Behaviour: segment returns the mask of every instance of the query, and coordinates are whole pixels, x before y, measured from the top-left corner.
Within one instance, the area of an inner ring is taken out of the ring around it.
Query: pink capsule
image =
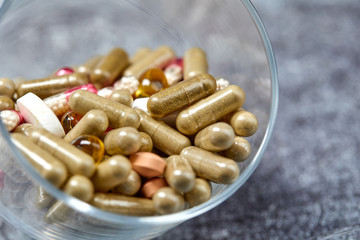
[[[170,86],[174,85],[183,79],[183,60],[182,58],[178,58],[174,60],[171,63],[165,67],[164,72],[165,75],[167,79],[168,85]]]
[[[5,127],[9,132],[13,131],[16,127],[24,122],[24,120],[22,116],[18,111],[14,110],[4,110],[0,112],[0,117]]]
[[[74,73],[74,70],[72,68],[68,67],[65,67],[61,68],[55,72],[55,76],[63,76],[69,74]]]

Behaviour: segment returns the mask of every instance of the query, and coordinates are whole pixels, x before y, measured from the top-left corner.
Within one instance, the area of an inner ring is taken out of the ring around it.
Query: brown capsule
[[[90,74],[100,61],[101,60],[103,56],[99,55],[91,58],[84,63],[80,65],[77,67],[77,71],[83,73]]]
[[[211,196],[212,192],[212,188],[210,183],[208,180],[201,178],[196,178],[194,186],[192,190],[184,194],[185,199],[191,208],[192,207],[199,205],[209,200]]]
[[[10,97],[6,96],[0,96],[0,111],[7,110],[14,110],[15,108],[15,104],[14,102]]]
[[[238,178],[240,171],[238,166],[235,161],[210,152],[200,148],[191,146],[182,150],[180,155],[188,160],[188,161],[197,175],[197,176],[205,178],[216,183],[226,184],[230,184],[234,182]]]
[[[161,214],[169,214],[173,213],[178,212],[184,209],[185,205],[185,202],[183,196],[178,193],[173,189],[170,187],[164,187],[160,189],[159,189],[152,197],[156,213]]]
[[[138,192],[141,186],[141,179],[139,175],[133,170],[131,170],[129,175],[128,176],[125,181],[115,186],[112,190],[112,192],[120,194],[129,195],[129,196],[134,195]]]
[[[162,46],[147,54],[142,58],[142,59],[135,63],[129,66],[124,72],[124,76],[134,76],[135,78],[139,79],[143,72],[150,68],[157,68],[161,69],[163,68],[170,62],[176,58],[175,52],[169,47],[167,46]]]
[[[67,178],[67,171],[65,165],[53,156],[43,149],[32,142],[29,137],[19,133],[12,133],[11,136],[12,141],[29,161],[39,173],[41,176],[56,186],[59,187],[64,183]]]
[[[119,154],[122,155],[129,155],[136,152],[140,149],[141,145],[141,136],[140,134],[135,128],[131,127],[122,127],[124,128],[120,128],[109,131],[106,135],[104,139],[104,143],[106,152],[111,155]]]
[[[145,56],[151,52],[151,49],[147,48],[148,47],[145,47],[141,48],[137,49],[137,50],[130,60],[130,63],[133,64],[134,64],[142,60]]]
[[[69,74],[61,76],[55,76],[47,78],[28,81],[22,83],[18,85],[17,91],[18,97],[22,96],[29,92],[31,92],[43,99],[50,96],[63,92],[71,88],[88,83],[88,78],[86,74],[82,73],[72,73],[74,74]]]
[[[103,210],[115,213],[127,215],[142,216],[147,216],[154,215],[155,213],[154,205],[152,200],[144,198],[133,197],[122,195],[110,193],[96,193],[91,203],[94,206]]]
[[[15,128],[14,133],[19,133],[23,134],[27,136],[29,136],[32,128],[34,128],[34,125],[33,125],[29,123],[25,123],[21,124],[17,127]]]
[[[83,175],[87,177],[91,177],[95,170],[95,166],[94,159],[89,155],[67,142],[61,138],[51,133],[44,129],[38,128],[32,128],[34,129],[29,129],[30,133],[29,137],[34,143],[55,157],[63,163],[64,163],[70,173],[74,175]]]
[[[189,106],[198,101],[212,94],[216,91],[216,80],[211,75],[207,74],[201,74],[185,81],[180,82],[171,87],[154,94],[150,97],[147,103],[147,107],[150,114],[154,117],[163,117],[167,115],[183,108]]]
[[[218,91],[204,99],[197,102],[188,108],[180,112],[176,120],[176,126],[179,131],[184,134],[189,135],[195,134],[195,133],[209,125],[216,122],[229,113],[239,108],[244,104],[245,100],[245,94],[242,88],[235,85],[231,85]]]
[[[93,183],[96,191],[101,192],[106,192],[122,182],[124,182],[127,178],[130,173],[131,169],[131,164],[129,160],[124,156],[119,155],[115,155],[105,160],[98,165],[94,174],[92,178]]]
[[[120,103],[129,107],[132,107],[133,99],[131,93],[126,89],[115,89],[111,94],[109,98],[109,99]]]
[[[147,134],[143,132],[140,132],[141,140],[141,146],[139,150],[137,151],[140,152],[151,152],[153,148],[153,142],[150,136]]]
[[[120,48],[114,48],[105,56],[99,61],[95,68],[90,74],[90,81],[99,89],[105,86],[109,86],[110,85],[121,76],[121,74],[126,67],[129,63],[127,52]]]
[[[201,48],[194,47],[189,49],[185,52],[183,60],[184,70],[184,80],[186,80],[195,76],[199,74],[206,73],[208,72],[208,64],[206,54]]]
[[[15,84],[11,79],[7,78],[0,78],[0,96],[6,96],[10,98],[12,98],[15,92],[16,88]]]
[[[195,183],[195,174],[191,166],[186,159],[178,155],[172,155],[166,159],[167,163],[167,166],[165,172],[165,176],[166,180],[170,187],[171,187],[180,192],[189,192],[193,187]]]
[[[233,143],[235,135],[233,128],[228,124],[224,122],[218,122],[213,124],[212,124],[201,130],[196,134],[194,142],[196,147],[202,148],[209,151],[213,151],[215,152],[224,150],[230,147]]]
[[[50,194],[46,192],[42,186],[39,186],[37,189],[37,194],[36,205],[41,209],[47,208],[53,201],[54,199]]]
[[[228,158],[232,159],[237,162],[241,162],[246,160],[249,156],[251,152],[251,148],[250,144],[245,138],[238,136],[237,135],[234,139],[232,146],[224,151],[223,150],[223,155]]]
[[[109,125],[113,128],[118,128],[128,126],[138,128],[140,124],[140,118],[135,110],[126,106],[122,104],[99,96],[93,93],[83,90],[77,90],[70,95],[68,103],[71,110],[81,115],[85,115],[89,110],[95,109],[103,111],[107,116],[109,121]]]
[[[141,120],[140,119],[140,124],[139,131],[142,131],[148,134],[152,139],[154,146],[165,153],[169,155],[176,155],[180,153],[182,149],[186,147],[192,145],[189,139],[177,131],[165,124],[160,121],[154,119],[149,115],[143,111],[139,109],[135,109],[140,116]]]
[[[67,142],[71,142],[77,138],[82,135],[89,135],[100,136],[107,130],[108,126],[108,120],[107,116],[104,112],[99,110],[93,109],[86,113],[74,127],[65,135],[64,140]]]
[[[257,131],[258,127],[258,121],[255,115],[254,114],[243,109],[240,109],[240,110],[233,113],[229,116],[229,121],[234,130],[237,135],[244,137],[248,137],[252,135]]]

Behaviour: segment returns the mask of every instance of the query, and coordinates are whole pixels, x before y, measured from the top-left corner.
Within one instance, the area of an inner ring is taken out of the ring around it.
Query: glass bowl
[[[248,139],[253,149],[249,159],[240,164],[241,176],[231,185],[213,184],[213,192],[210,200],[198,206],[174,214],[148,217],[136,217],[119,215],[103,211],[65,194],[40,177],[37,173],[11,142],[8,133],[0,123],[0,173],[6,175],[0,185],[0,216],[33,239],[149,239],[160,235],[166,231],[187,220],[210,210],[228,198],[243,185],[257,167],[267,147],[275,122],[278,100],[278,84],[275,60],[269,39],[261,21],[250,1],[228,0],[221,1],[181,0],[176,1],[156,0],[146,1],[94,0],[90,1],[80,0],[63,1],[37,0],[10,1],[5,0],[0,9],[0,67],[1,77],[24,80],[45,77],[60,67],[80,64],[92,56],[105,53],[115,46],[125,48],[131,56],[138,47],[156,48],[161,45],[171,46],[180,57],[188,48],[195,46],[201,47],[207,53],[209,65],[209,73],[216,77],[222,77],[243,88],[246,94],[245,108],[257,115],[259,126],[257,133]],[[35,198],[39,185],[54,197],[64,202],[75,211],[75,215],[66,221],[48,225],[43,219],[46,210],[41,210],[36,207]]]

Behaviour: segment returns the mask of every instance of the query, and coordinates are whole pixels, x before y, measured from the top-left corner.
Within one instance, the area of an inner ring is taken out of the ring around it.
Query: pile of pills
[[[250,144],[246,138],[254,134],[258,127],[257,118],[250,112],[242,108],[245,101],[245,94],[243,89],[222,78],[216,79],[208,73],[208,65],[205,52],[199,48],[188,49],[182,58],[177,57],[172,49],[166,45],[155,49],[141,48],[130,58],[125,50],[116,47],[104,56],[95,56],[80,66],[62,68],[52,73],[46,78],[27,81],[15,85],[10,79],[0,78],[0,114],[2,122],[11,134],[11,139],[42,177],[61,189],[66,193],[103,210],[120,214],[141,216],[170,214],[199,205],[210,199],[212,191],[211,182],[218,184],[231,184],[238,178],[240,171],[238,164],[249,157],[251,150]],[[45,217],[48,222],[61,221],[69,215],[70,209],[61,201],[53,202],[51,197],[40,186],[38,194],[39,207],[48,208]]]

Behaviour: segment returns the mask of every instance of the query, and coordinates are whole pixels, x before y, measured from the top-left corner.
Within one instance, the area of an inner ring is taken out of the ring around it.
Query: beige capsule
[[[112,85],[114,81],[118,79],[121,75],[124,69],[128,66],[129,62],[128,56],[125,50],[118,48],[113,48],[106,56],[102,57],[96,66],[90,74],[90,81],[98,88],[103,88],[101,87]]]
[[[160,118],[183,108],[189,106],[198,101],[214,93],[216,89],[216,80],[211,75],[207,74],[200,74],[186,81],[182,81],[177,84],[152,95],[149,99],[147,103],[147,108],[150,114],[154,117],[158,117]]]
[[[20,133],[12,133],[11,136],[12,141],[35,168],[41,176],[59,188],[64,183],[67,178],[68,173],[65,165],[56,158],[46,151],[32,142],[29,137],[24,135]]]
[[[111,155],[119,154],[122,155],[129,155],[136,152],[140,149],[141,145],[141,136],[139,132],[135,128],[131,127],[122,127],[124,128],[120,128],[109,131],[106,135],[104,139],[104,143],[106,152]]]
[[[190,146],[182,150],[180,155],[186,159],[187,159],[190,164],[195,172],[197,176],[205,178],[216,183],[226,184],[230,184],[234,182],[238,177],[240,173],[239,167],[235,161],[221,156],[203,149],[194,146]]]
[[[65,141],[70,143],[71,142],[77,138],[82,135],[89,135],[100,136],[107,130],[108,126],[108,119],[106,114],[102,111],[94,109],[95,110],[91,110],[85,114],[75,126],[65,135],[64,139]]]
[[[134,64],[142,60],[145,56],[151,52],[151,49],[146,47],[141,48],[137,49],[133,56],[131,57],[130,62],[132,64]]]
[[[195,133],[209,125],[216,122],[229,113],[234,111],[239,108],[244,104],[245,100],[245,94],[242,88],[235,85],[231,85],[218,91],[211,95],[197,102],[188,108],[180,112],[176,120],[176,126],[179,131],[184,134],[189,135],[195,134]]]
[[[208,180],[201,178],[196,178],[194,186],[192,190],[184,194],[184,198],[191,208],[192,207],[199,205],[209,200],[211,196],[212,192],[212,188],[210,183]]]
[[[15,108],[15,104],[14,102],[10,97],[6,96],[0,96],[0,111],[7,110],[14,110]]]
[[[32,80],[23,82],[18,85],[17,92],[19,98],[29,92],[31,92],[38,96],[38,97],[43,99],[50,96],[66,91],[68,89],[81,85],[88,84],[88,76],[83,73],[72,73],[74,74],[69,74],[61,76],[54,76],[47,78]]]
[[[135,110],[120,103],[99,96],[93,93],[83,90],[77,90],[70,95],[68,103],[71,110],[81,115],[85,115],[89,110],[95,109],[103,111],[107,116],[109,121],[109,125],[113,128],[119,128],[127,126],[138,128],[140,124],[140,118]]]
[[[208,72],[208,65],[206,53],[200,48],[195,47],[189,49],[185,52],[183,60],[184,70],[184,80],[190,79],[191,78],[199,74],[206,73]]]
[[[143,132],[140,132],[141,140],[141,146],[139,150],[137,151],[140,152],[151,152],[153,148],[153,142],[150,136],[147,134]]]
[[[21,124],[17,127],[15,128],[14,133],[20,133],[25,135],[28,136],[30,135],[31,129],[35,127],[35,126],[29,123],[24,123],[22,124]]]
[[[191,191],[194,186],[195,182],[195,174],[191,166],[186,159],[178,155],[172,155],[166,159],[167,163],[167,166],[165,170],[165,178],[170,187],[171,187],[178,191],[183,193]]]
[[[129,160],[124,156],[119,155],[115,155],[105,160],[98,165],[95,172],[93,178],[92,176],[92,181],[94,185],[95,190],[99,192],[106,192],[108,191],[117,185],[125,181],[130,173],[131,169],[131,164]]]
[[[115,186],[112,190],[113,193],[123,194],[126,195],[130,195],[128,196],[134,195],[140,190],[141,184],[141,179],[139,175],[133,170],[131,170],[130,173],[125,180],[125,181]]]
[[[161,214],[169,214],[181,211],[185,208],[185,202],[183,196],[181,195],[172,188],[170,187],[161,187],[152,197],[156,213]]]
[[[10,98],[12,98],[14,94],[16,89],[16,85],[15,84],[11,79],[7,78],[0,78],[0,96],[6,96]]]
[[[89,59],[85,62],[77,67],[77,71],[83,73],[90,74],[100,61],[103,57],[104,56],[98,55]]]
[[[233,143],[235,135],[233,128],[228,124],[224,122],[218,122],[213,124],[212,124],[201,130],[196,134],[194,142],[196,147],[202,148],[209,151],[213,151],[216,152],[224,150],[230,147]]]
[[[94,206],[103,210],[115,213],[127,215],[140,216],[150,216],[155,214],[155,210],[154,205],[152,200],[143,198],[127,196],[118,194],[110,193],[95,193],[93,200],[90,203]]]
[[[255,115],[254,114],[243,109],[239,109],[241,110],[236,111],[229,116],[229,122],[233,128],[236,134],[243,137],[247,137],[251,136],[257,131],[258,127],[258,121]]]
[[[132,95],[131,94],[129,90],[125,89],[115,89],[111,94],[109,98],[109,99],[120,103],[129,107],[132,107],[133,101]]]
[[[51,133],[44,129],[40,128],[33,128],[29,130],[29,136],[32,141],[37,145],[65,164],[69,172],[74,175],[83,175],[87,177],[91,177],[95,170],[95,166],[94,159],[89,155],[67,142],[61,138]]]
[[[47,208],[53,201],[54,199],[50,194],[46,192],[42,186],[39,186],[37,189],[36,203],[37,207],[39,207],[41,209]]]
[[[162,46],[147,54],[142,58],[142,59],[131,65],[124,71],[124,76],[133,76],[138,79],[140,78],[141,74],[150,68],[157,68],[161,69],[163,68],[170,62],[176,58],[175,52],[170,47],[166,46]]]
[[[182,149],[186,147],[192,145],[189,139],[177,131],[160,121],[154,119],[149,115],[143,111],[139,109],[135,109],[140,116],[141,120],[140,121],[140,125],[139,130],[148,134],[151,138],[153,142],[154,146],[163,152],[169,155],[176,155],[180,153]]]
[[[228,158],[232,159],[237,162],[241,162],[246,160],[249,156],[251,152],[251,146],[247,139],[244,138],[239,136],[236,136],[234,139],[232,146],[224,151],[223,150],[223,155]]]

